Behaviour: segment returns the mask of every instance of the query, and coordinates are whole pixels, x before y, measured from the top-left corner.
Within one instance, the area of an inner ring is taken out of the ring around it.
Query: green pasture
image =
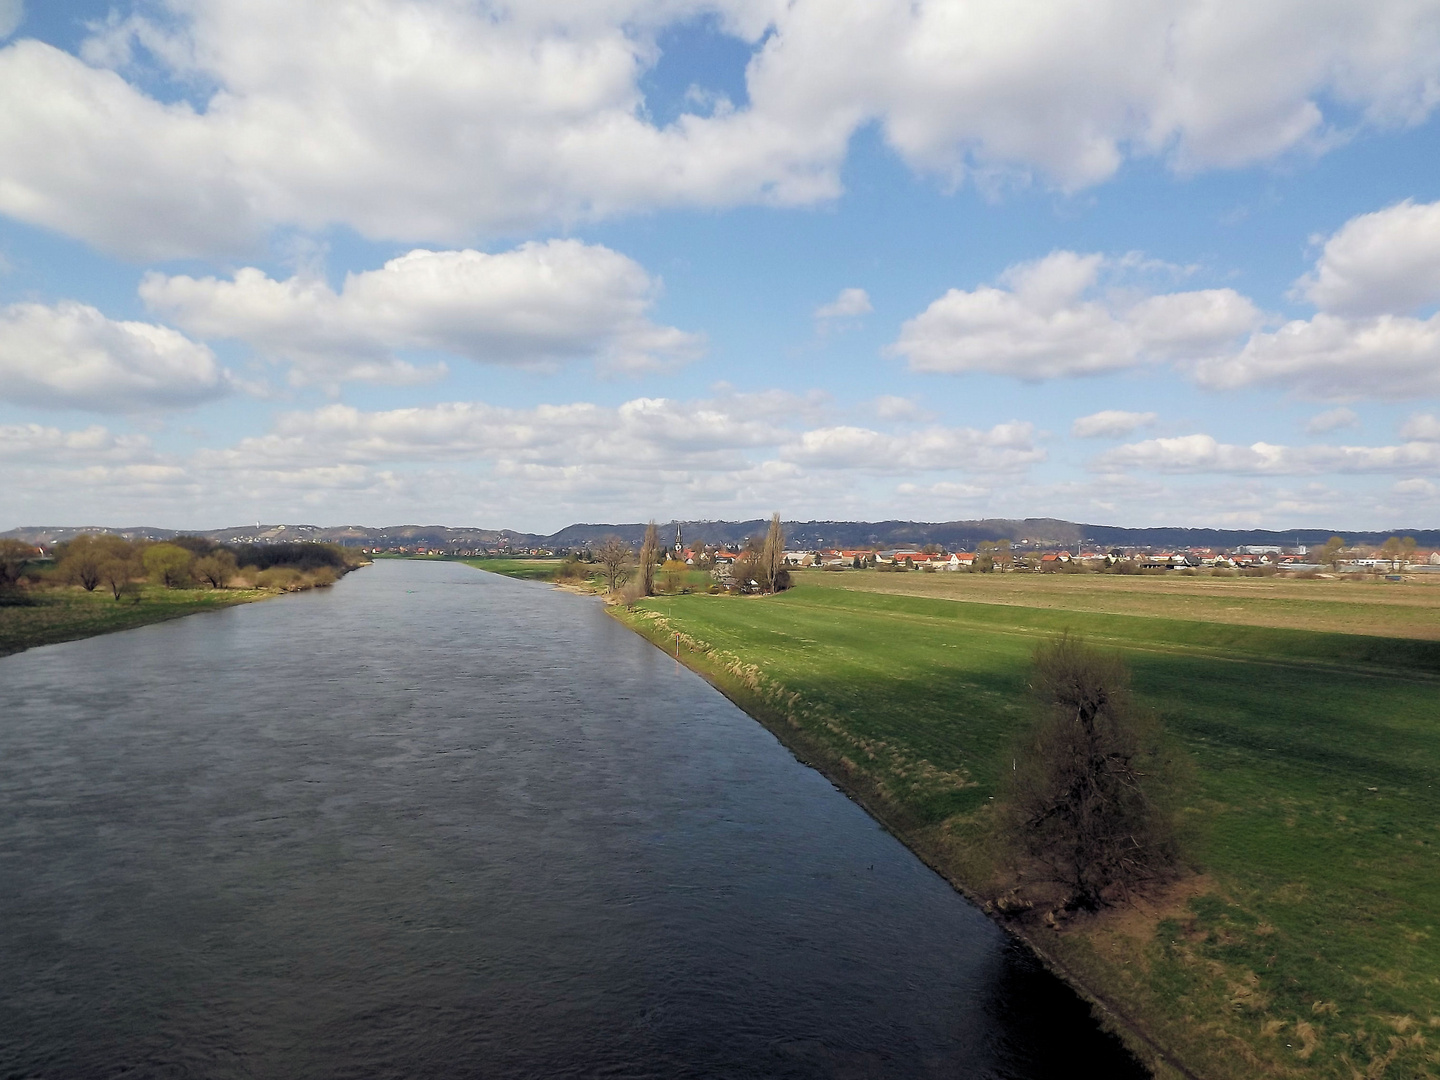
[[[546,559],[532,558],[519,559],[495,557],[476,557],[455,560],[477,568],[506,576],[524,580],[553,581],[564,560],[557,558]]]
[[[484,557],[480,558],[465,558],[457,560],[483,570],[522,580],[554,581],[565,560],[558,558],[547,558],[513,559]],[[704,591],[714,582],[707,571],[689,568],[685,570],[683,588],[688,588],[693,592]],[[582,564],[586,569],[590,586],[603,592],[605,585],[598,564]],[[668,580],[664,572],[657,568],[657,586],[662,588],[666,586]]]
[[[0,604],[0,657],[36,646],[73,640],[244,603],[274,595],[271,591],[255,589],[171,589],[145,584],[136,595],[116,601],[106,589],[89,592],[71,588],[36,590],[25,595],[23,604]]]
[[[1125,654],[1139,698],[1160,715],[1172,740],[1193,763],[1191,789],[1183,794],[1190,858],[1197,872],[1188,889],[1145,919],[1102,918],[1061,930],[1028,929],[1037,945],[1198,1076],[1414,1077],[1440,1075],[1440,683],[1440,642],[886,595],[804,585],[780,596],[754,599],[701,596],[655,598],[621,617],[668,650],[681,633],[683,656],[804,756],[858,796],[933,864],[982,897],[996,854],[991,812],[1012,737],[1025,718],[1024,689],[1030,655],[1038,640],[1066,629]]]

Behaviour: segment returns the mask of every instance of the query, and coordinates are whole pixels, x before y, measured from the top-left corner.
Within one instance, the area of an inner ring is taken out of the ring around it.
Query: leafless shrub
[[[1129,671],[1118,655],[1102,653],[1067,633],[1040,646],[1035,653],[1031,689],[1038,718],[1014,752],[1006,807],[1012,843],[1028,864],[1065,891],[1065,907],[1092,910],[1126,897],[1135,887],[1173,875],[1178,857],[1172,801],[1177,771],[1163,753],[1158,721],[1134,705],[1129,689]]]

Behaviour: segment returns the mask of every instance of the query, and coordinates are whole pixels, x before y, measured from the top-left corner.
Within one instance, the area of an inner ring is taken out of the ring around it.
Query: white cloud
[[[962,472],[1016,470],[1045,460],[1045,451],[1034,445],[1034,428],[1030,423],[1012,422],[984,430],[935,426],[901,434],[889,434],[852,426],[824,427],[802,432],[797,440],[781,449],[782,458],[802,464],[827,469],[862,469],[880,472],[900,472],[920,470],[953,470]]]
[[[1310,434],[1321,434],[1340,429],[1359,427],[1359,418],[1352,409],[1341,407],[1322,412],[1312,417],[1305,425],[1305,431]]]
[[[33,423],[0,426],[0,459],[22,460],[27,464],[74,462],[93,464],[101,462],[129,462],[152,457],[150,439],[139,435],[116,435],[102,426],[94,425],[81,430],[65,430]]]
[[[851,136],[872,121],[910,167],[953,181],[1030,176],[1070,189],[1106,180],[1128,156],[1162,158],[1179,170],[1243,165],[1293,151],[1320,152],[1343,138],[1331,113],[1369,128],[1416,124],[1433,112],[1440,89],[1440,11],[1412,0],[1282,0],[1261,6],[1237,0],[1059,2],[1022,10],[1000,0],[837,5],[826,0],[612,0],[587,4],[542,0],[507,7],[415,0],[159,0],[146,17],[115,18],[85,46],[84,61],[38,41],[20,40],[0,53],[0,212],[132,255],[149,258],[243,250],[276,225],[315,230],[342,223],[369,237],[443,242],[667,206],[797,205],[834,198]],[[724,29],[756,47],[746,72],[748,105],[731,109],[701,86],[691,112],[663,127],[650,121],[640,80],[658,59],[661,28],[712,11]],[[141,88],[153,86],[195,102],[164,103]]]
[[[1353,218],[1327,240],[1313,272],[1297,282],[1297,291],[1323,311],[1349,316],[1368,316],[1405,313],[1440,303],[1440,202],[1418,205],[1408,200],[1385,209]]]
[[[723,395],[695,402],[640,397],[611,408],[584,402],[517,409],[467,401],[370,412],[342,404],[281,414],[267,434],[181,456],[135,458],[155,471],[144,488],[125,487],[137,500],[130,509],[164,505],[162,489],[172,491],[167,517],[174,521],[178,507],[193,508],[192,491],[206,492],[205,505],[222,507],[221,521],[291,513],[322,521],[321,508],[344,518],[448,513],[452,521],[487,521],[510,526],[665,515],[747,518],[779,504],[788,513],[864,518],[895,492],[892,484],[928,476],[924,490],[939,501],[971,496],[998,470],[1012,483],[1045,454],[1034,446],[1031,425],[1016,423],[985,430],[939,427],[903,434],[815,425],[816,400],[772,390],[756,395]],[[32,460],[23,507],[39,505],[45,491],[96,492],[94,505],[116,505],[104,484],[137,485],[114,470],[124,467],[78,456],[48,470]],[[868,455],[858,470],[848,469],[843,459],[858,452]]]
[[[1099,437],[1120,438],[1128,436],[1140,427],[1153,425],[1157,419],[1157,414],[1153,412],[1132,412],[1117,410],[1104,410],[1074,420],[1071,429],[1072,436],[1083,438],[1095,438]]]
[[[21,302],[0,310],[0,398],[24,404],[105,412],[124,412],[189,406],[226,395],[234,388],[229,375],[219,366],[210,350],[172,329],[148,323],[110,320],[94,307],[67,301],[51,306]]]
[[[1401,399],[1440,394],[1440,314],[1424,320],[1406,316],[1387,315],[1353,319],[1321,313],[1308,320],[1293,320],[1273,332],[1255,333],[1239,352],[1201,361],[1195,372],[1200,384],[1219,390],[1257,385],[1279,385],[1312,399],[1351,400],[1362,398]]]
[[[871,313],[873,309],[868,293],[864,289],[851,287],[841,290],[834,301],[816,308],[814,318],[819,321],[847,318],[852,318]]]
[[[1390,472],[1440,468],[1440,445],[1417,441],[1395,446],[1367,447],[1345,446],[1313,446],[1295,447],[1258,442],[1247,446],[1220,443],[1208,434],[1155,439],[1118,447],[1099,456],[1091,465],[1098,470],[1139,469],[1170,473],[1207,473],[1293,475],[1328,473]]]
[[[12,35],[24,20],[24,5],[23,0],[0,0],[0,41]]]
[[[312,273],[277,282],[253,267],[238,271],[231,281],[147,273],[139,290],[146,303],[199,337],[241,339],[272,358],[293,361],[308,377],[411,381],[425,372],[392,355],[401,350],[431,350],[487,363],[536,365],[592,356],[605,369],[633,371],[670,366],[699,354],[700,337],[653,322],[647,316],[660,287],[636,262],[607,248],[571,240],[527,243],[507,253],[417,250],[385,263],[381,269],[349,274],[338,293]]]
[[[1260,322],[1260,313],[1248,299],[1229,289],[1191,291],[1159,295],[1135,302],[1126,297],[1090,298],[1105,262],[1102,255],[1057,251],[1039,260],[1010,267],[1000,278],[1009,288],[982,286],[968,292],[953,288],[919,315],[907,321],[889,352],[906,358],[912,371],[953,373],[986,372],[1032,380],[1103,373],[1151,361],[1202,356],[1225,348]]]
[[[971,471],[1016,470],[1045,459],[1045,452],[1035,446],[1033,425],[1015,422],[983,430],[937,426],[898,434],[847,426],[804,427],[801,408],[758,413],[744,397],[682,402],[660,398],[636,398],[612,409],[587,402],[516,410],[480,402],[457,402],[375,412],[338,404],[316,410],[282,414],[269,435],[245,439],[229,450],[201,451],[197,459],[208,467],[263,468],[324,462],[373,463],[402,460],[417,461],[489,460],[512,470],[580,468],[585,470],[726,472],[756,464],[756,457],[820,469],[860,468],[879,473],[940,470]]]
[[[1399,432],[1402,438],[1417,440],[1440,441],[1440,418],[1432,414],[1414,414],[1401,427]]]
[[[934,414],[924,408],[913,399],[894,395],[881,395],[874,400],[873,405],[875,413],[880,419],[895,422],[915,422],[934,419]]]
[[[1395,483],[1393,488],[1397,495],[1413,498],[1429,499],[1440,493],[1440,488],[1430,481],[1423,478],[1412,478]]]

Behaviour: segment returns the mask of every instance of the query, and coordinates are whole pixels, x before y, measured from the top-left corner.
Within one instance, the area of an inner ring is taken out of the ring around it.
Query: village
[[[822,548],[784,551],[783,566],[792,569],[817,568],[830,571],[874,569],[891,572],[1050,573],[1198,573],[1313,576],[1359,574],[1440,573],[1440,549],[1419,548],[1411,538],[1392,537],[1381,545],[1348,546],[1337,536],[1321,547],[1264,545],[1243,545],[1227,550],[1205,547],[1174,549],[1131,547],[1069,549],[1023,541],[1000,540],[978,544],[975,551],[955,551],[934,544],[916,548]],[[561,558],[573,556],[587,562],[594,560],[592,550],[540,547],[411,544],[363,548],[364,554],[472,558]],[[745,547],[701,544],[686,547],[679,537],[664,555],[693,568],[708,570],[723,583],[731,576],[728,569],[744,557]]]

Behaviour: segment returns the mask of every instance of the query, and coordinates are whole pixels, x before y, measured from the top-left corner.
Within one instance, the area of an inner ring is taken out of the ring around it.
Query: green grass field
[[[90,593],[71,588],[37,591],[30,597],[32,603],[22,606],[0,606],[0,657],[28,648],[82,638],[258,600],[275,594],[271,591],[256,589],[193,590],[187,589],[170,590],[154,585],[142,586],[138,602],[127,599],[117,602],[103,588]]]
[[[1173,573],[1159,575],[1057,574],[881,573],[875,571],[831,573],[807,570],[800,578],[816,586],[939,597],[954,600],[1118,614],[1155,615],[1200,621],[1319,630],[1390,637],[1397,636],[1440,640],[1440,575],[1412,576],[1402,584],[1389,584],[1369,576],[1322,579],[1214,577],[1205,572],[1192,577]]]
[[[485,557],[487,558],[464,558],[457,560],[483,570],[522,580],[555,581],[564,560],[557,558],[534,558],[514,559]],[[596,564],[584,564],[589,576],[582,581],[571,582],[570,585],[598,592],[605,592],[605,584]],[[705,590],[713,580],[706,571],[690,569],[685,572],[683,586],[697,592]],[[657,572],[659,578],[664,579],[664,572]]]
[[[1141,701],[1159,712],[1172,738],[1194,761],[1193,788],[1185,798],[1195,876],[1155,904],[1049,930],[1033,924],[1025,931],[1040,950],[1198,1076],[1420,1077],[1440,1075],[1440,673],[1440,642],[1257,626],[1270,593],[1228,593],[1225,603],[1257,606],[1232,623],[1081,611],[1052,605],[1054,582],[1028,574],[1042,606],[1023,606],[1020,584],[1000,604],[860,591],[844,587],[848,575],[802,574],[800,587],[774,598],[688,596],[654,599],[618,616],[669,651],[680,632],[683,658],[869,807],[933,865],[982,899],[994,869],[993,804],[1010,739],[1024,719],[1023,691],[1035,643],[1067,628],[1127,656]],[[1324,602],[1352,603],[1367,586],[1337,584]],[[1185,610],[1164,594],[1154,609]],[[860,575],[904,581],[921,575]]]
[[[531,558],[523,559],[522,558],[465,558],[456,560],[483,570],[523,580],[553,581],[563,561],[559,559],[547,559]]]

